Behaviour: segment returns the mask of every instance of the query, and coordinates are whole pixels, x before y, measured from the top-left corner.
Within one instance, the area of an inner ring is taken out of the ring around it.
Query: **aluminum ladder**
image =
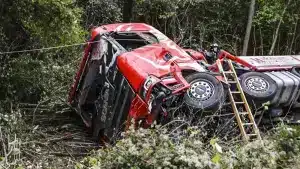
[[[234,114],[235,116],[244,141],[248,142],[248,141],[256,139],[261,140],[261,136],[253,115],[250,108],[240,83],[234,67],[231,60],[226,60],[228,61],[229,69],[228,71],[224,71],[223,67],[219,58],[216,62],[219,70],[222,75],[224,78],[225,83],[229,84],[228,91],[229,96]]]

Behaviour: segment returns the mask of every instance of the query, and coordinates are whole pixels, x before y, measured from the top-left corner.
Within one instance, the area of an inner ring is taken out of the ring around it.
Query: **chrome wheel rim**
[[[192,82],[191,81],[191,86],[188,92],[189,97],[195,100],[204,101],[210,99],[214,93],[214,87],[212,83],[208,81],[204,80],[196,80]]]
[[[254,77],[248,77],[245,81],[245,85],[247,88],[249,90],[256,93],[263,93],[267,91],[268,91],[269,87],[270,87],[269,83],[265,79],[261,77],[256,76]]]

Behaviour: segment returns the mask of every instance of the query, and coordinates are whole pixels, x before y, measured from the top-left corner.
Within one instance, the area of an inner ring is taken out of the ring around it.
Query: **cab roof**
[[[97,35],[109,32],[150,32],[152,33],[160,39],[158,40],[164,40],[168,39],[165,35],[153,27],[147,24],[143,23],[118,23],[114,24],[102,25],[92,30],[92,34],[91,36],[93,40]]]

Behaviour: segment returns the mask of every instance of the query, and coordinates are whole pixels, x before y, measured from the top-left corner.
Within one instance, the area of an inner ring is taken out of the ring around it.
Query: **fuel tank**
[[[292,73],[288,71],[278,71],[274,72],[263,72],[270,77],[276,82],[277,86],[277,91],[275,95],[271,101],[271,105],[281,107],[289,107],[289,106],[293,107],[297,106],[297,108],[299,104],[297,101],[299,100],[300,92],[300,77],[299,77]]]

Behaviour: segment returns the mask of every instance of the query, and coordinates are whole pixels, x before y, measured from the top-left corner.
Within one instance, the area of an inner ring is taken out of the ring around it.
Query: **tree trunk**
[[[272,45],[269,52],[269,55],[272,55],[276,44],[279,32],[280,27],[283,20],[283,18],[285,14],[286,10],[289,5],[291,1],[292,0],[289,0],[283,11],[281,15],[281,18],[277,26],[273,40]]]
[[[298,19],[297,17],[296,21],[293,34],[292,41],[290,47],[289,54],[292,54],[293,48],[293,47],[295,40],[297,29],[299,17]]]
[[[131,22],[132,17],[133,5],[133,1],[135,0],[123,0],[123,22]]]
[[[255,10],[255,0],[251,0],[251,2],[248,15],[248,21],[245,35],[244,40],[242,55],[244,56],[247,55],[248,46],[251,33],[252,24]]]

